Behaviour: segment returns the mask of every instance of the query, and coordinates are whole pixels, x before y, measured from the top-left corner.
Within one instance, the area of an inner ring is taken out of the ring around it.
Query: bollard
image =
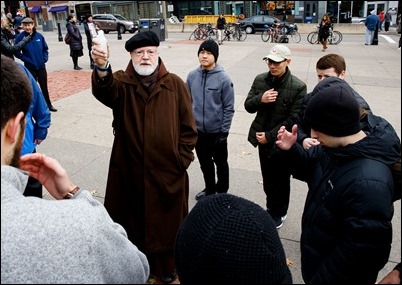
[[[122,37],[120,27],[118,27],[117,33],[118,31],[117,36],[117,38],[118,40],[122,40]]]
[[[60,23],[57,23],[58,29],[58,41],[61,42],[63,41],[63,37],[62,36]]]

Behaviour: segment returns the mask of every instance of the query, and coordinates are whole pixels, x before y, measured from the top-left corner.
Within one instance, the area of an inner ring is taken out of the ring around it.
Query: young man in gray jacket
[[[196,200],[208,195],[216,193],[226,193],[229,188],[229,175],[228,154],[227,139],[234,114],[234,90],[232,80],[224,70],[217,62],[219,54],[219,46],[214,40],[206,40],[200,46],[198,52],[199,67],[188,74],[186,83],[188,86],[192,97],[193,111],[195,118],[198,134],[198,139],[195,147],[197,155],[204,178],[205,185],[205,189],[196,195]],[[215,166],[216,164],[217,180],[215,178]]]
[[[82,190],[72,182],[69,176],[56,160],[39,153],[30,154],[20,157],[25,125],[25,115],[28,111],[32,97],[31,87],[26,76],[13,60],[1,55],[1,72],[2,76],[1,87],[1,244],[1,284],[29,283],[72,284],[110,284],[114,283],[141,284],[146,283],[149,275],[149,266],[145,255],[129,241],[123,228],[112,220],[101,203],[95,200],[88,191]],[[22,196],[28,180],[28,174],[38,180],[57,201]]]

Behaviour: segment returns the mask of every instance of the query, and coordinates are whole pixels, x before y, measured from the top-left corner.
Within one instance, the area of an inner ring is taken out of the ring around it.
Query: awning
[[[39,13],[41,9],[41,6],[33,6],[29,11],[32,13]]]
[[[68,6],[54,6],[56,7],[51,7],[48,12],[55,12],[53,13],[59,12],[66,11],[68,10]]]

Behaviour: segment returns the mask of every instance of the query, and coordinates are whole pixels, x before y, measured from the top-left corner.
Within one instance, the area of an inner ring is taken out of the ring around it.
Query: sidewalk
[[[58,42],[57,32],[43,32],[50,48],[48,65],[50,95],[57,112],[52,113],[52,122],[47,139],[39,146],[37,150],[55,158],[66,168],[75,183],[88,190],[99,200],[103,202],[109,161],[113,137],[111,125],[113,113],[96,100],[91,93],[89,59],[84,35],[84,56],[79,59],[79,65],[85,69],[75,72],[69,53],[69,47],[63,42]],[[236,92],[234,121],[229,136],[230,192],[253,201],[265,208],[265,196],[263,191],[257,150],[247,140],[248,129],[255,116],[245,111],[243,104],[255,75],[267,71],[267,66],[262,59],[273,44],[262,42],[260,35],[249,35],[244,42],[226,42],[221,46],[218,62],[222,65],[232,78]],[[342,43],[336,46],[330,45],[326,53],[335,52],[344,56],[347,64],[347,81],[370,105],[374,113],[382,116],[391,122],[401,138],[401,51],[397,49],[397,44],[380,39],[378,46],[363,46],[364,35],[349,35],[344,37]],[[293,263],[290,267],[295,285],[303,282],[300,270],[300,254],[299,249],[301,216],[307,189],[305,183],[292,179],[291,200],[287,220],[279,231],[287,256]],[[169,70],[185,80],[188,73],[198,65],[197,53],[200,42],[188,40],[189,33],[170,34],[160,47],[160,55]],[[292,61],[289,69],[307,84],[309,92],[317,83],[315,72],[315,63],[323,54],[320,45],[311,45],[306,40],[306,35],[302,35],[302,41],[297,44],[286,44],[292,51]],[[110,45],[110,62],[113,70],[125,69],[129,60],[129,55],[124,48],[124,43],[132,34],[122,34],[123,40],[117,40],[117,33],[106,34]],[[401,260],[401,202],[395,203],[394,228],[394,243],[388,265],[380,272],[379,280]],[[202,174],[196,159],[188,170],[190,178],[190,209],[195,203],[194,195],[204,188]],[[391,39],[397,43],[400,35],[389,34]]]

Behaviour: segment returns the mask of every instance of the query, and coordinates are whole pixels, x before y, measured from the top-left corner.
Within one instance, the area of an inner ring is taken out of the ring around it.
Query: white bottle
[[[99,30],[96,37],[99,41],[100,45],[100,49],[105,50],[103,51],[107,51],[107,40],[104,34],[104,31],[103,30]]]

